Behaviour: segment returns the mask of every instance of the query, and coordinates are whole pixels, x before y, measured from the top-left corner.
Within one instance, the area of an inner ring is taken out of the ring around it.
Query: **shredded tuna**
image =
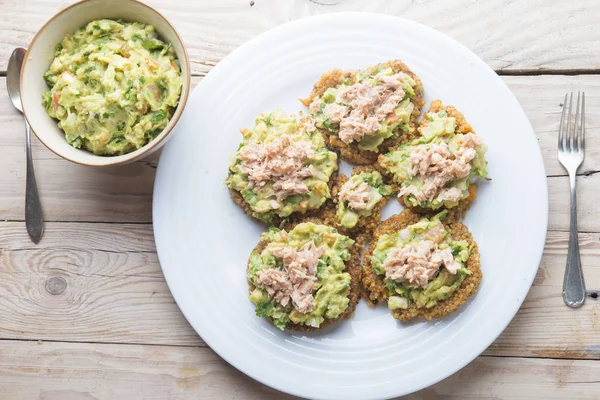
[[[444,201],[446,200],[455,202],[460,200],[462,197],[462,191],[457,188],[453,187],[448,189],[443,189],[440,193],[437,198],[440,201]]]
[[[446,200],[457,201],[462,198],[462,192],[457,188],[444,188],[449,182],[467,177],[472,169],[470,163],[476,156],[476,147],[481,145],[480,139],[471,133],[457,136],[458,149],[451,153],[445,141],[439,144],[428,144],[416,146],[410,153],[411,167],[409,174],[409,178],[418,177],[423,183],[421,188],[412,185],[401,188],[399,197],[411,194],[420,202],[437,200],[442,201]]]
[[[347,109],[346,106],[341,105],[334,103],[330,103],[325,106],[323,111],[325,115],[330,121],[332,123],[339,123],[346,113]]]
[[[450,248],[440,250],[435,242],[430,240],[425,240],[414,244],[409,244],[401,248],[394,249],[389,253],[384,265],[386,277],[396,281],[407,282],[411,285],[417,287],[426,288],[428,284],[436,275],[442,265],[452,274],[456,274],[461,265],[455,261]]]
[[[372,197],[372,194],[368,184],[364,182],[357,183],[356,181],[348,180],[342,187],[339,193],[339,197],[340,201],[347,201],[349,207],[355,210],[364,210],[367,206]]]
[[[276,269],[267,269],[265,270],[258,271],[257,276],[257,284],[264,288],[270,296],[271,296],[284,307],[290,302],[290,294],[292,290],[292,286],[287,276],[283,271]]]
[[[317,129],[315,123],[316,125],[316,122],[313,117],[309,118],[304,122],[303,127],[309,135],[310,134],[311,134]]]
[[[376,134],[381,126],[377,118],[373,116],[365,118],[362,113],[362,111],[353,110],[348,117],[345,118],[341,121],[339,135],[340,139],[346,143],[350,143],[356,141],[360,141],[364,136]]]
[[[402,81],[407,78],[403,72],[389,76],[380,73],[374,77],[382,83],[374,87],[367,83],[360,82],[340,90],[340,99],[346,106],[334,103],[327,104],[323,110],[326,118],[333,124],[340,123],[339,138],[346,143],[359,141],[365,136],[376,134],[381,127],[381,122],[385,120],[395,109],[405,96],[402,86]],[[314,113],[320,111],[321,98],[317,97],[308,108]]]
[[[249,184],[247,188],[251,189],[264,187],[269,182],[273,182],[273,194],[279,203],[290,195],[308,193],[309,189],[301,179],[312,176],[312,172],[304,162],[314,156],[314,150],[309,141],[292,141],[286,136],[282,136],[266,144],[251,143],[242,148],[239,154],[242,161],[238,167],[240,172],[248,176]]]
[[[301,313],[307,313],[312,311],[315,300],[312,294],[315,285],[317,268],[319,260],[323,253],[323,248],[316,247],[313,240],[303,246],[300,250],[290,247],[276,247],[268,249],[272,255],[282,260],[283,266],[283,270],[275,269],[269,269],[258,271],[257,276],[257,283],[266,290],[268,294],[285,307],[291,299],[293,307]]]

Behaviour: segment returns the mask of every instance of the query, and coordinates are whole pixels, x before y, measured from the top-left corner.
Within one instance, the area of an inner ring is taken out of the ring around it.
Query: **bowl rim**
[[[126,164],[149,154],[158,149],[169,135],[179,120],[183,112],[189,96],[191,81],[191,72],[188,52],[182,37],[172,23],[160,12],[154,8],[138,0],[125,0],[146,8],[157,14],[169,27],[173,32],[180,43],[183,51],[183,60],[187,66],[187,72],[183,78],[182,92],[180,95],[179,102],[176,110],[168,124],[162,132],[154,139],[135,151],[119,156],[103,156],[88,152],[99,160],[105,160],[105,162],[93,163],[88,163],[55,151],[41,136],[37,134],[27,115],[26,109],[21,95],[21,103],[23,110],[23,114],[32,131],[41,143],[52,152],[62,158],[77,164],[95,167],[113,166]],[[81,0],[62,9],[48,20],[42,26],[36,33],[27,47],[20,73],[19,89],[23,94],[24,82],[24,72],[30,56],[30,52],[40,37],[50,24],[54,22],[56,18],[68,12],[72,9],[86,3],[99,0]]]

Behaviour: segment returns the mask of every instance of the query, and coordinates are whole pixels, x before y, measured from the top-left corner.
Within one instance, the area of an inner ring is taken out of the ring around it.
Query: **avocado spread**
[[[448,212],[444,211],[430,219],[424,218],[417,223],[409,226],[401,231],[383,235],[379,239],[375,246],[371,260],[371,265],[376,274],[384,277],[384,282],[389,293],[388,307],[393,310],[400,308],[405,309],[412,303],[419,307],[431,308],[439,302],[448,298],[459,288],[465,277],[472,273],[464,266],[470,256],[471,248],[465,240],[453,240],[441,221]]]
[[[64,131],[67,142],[74,147],[85,149],[95,154],[109,156],[126,154],[140,148],[156,137],[166,127],[179,100],[182,87],[181,71],[175,53],[170,44],[165,43],[158,38],[153,26],[134,22],[133,23],[103,19],[92,22],[65,37],[56,47],[55,58],[43,76],[50,90],[42,95],[42,104],[50,117],[60,120],[57,125]]]
[[[336,319],[348,308],[351,276],[347,271],[345,263],[350,259],[350,248],[355,242],[348,237],[340,234],[335,228],[308,222],[299,224],[288,232],[273,227],[261,235],[261,240],[268,243],[262,252],[251,252],[247,274],[248,281],[254,288],[250,295],[250,300],[256,305],[256,315],[272,319],[274,325],[283,330],[288,323],[301,324],[318,328],[325,319]],[[298,310],[305,306],[304,312]],[[277,279],[266,279],[274,276]],[[311,290],[304,290],[308,286]],[[314,262],[309,261],[314,257]]]

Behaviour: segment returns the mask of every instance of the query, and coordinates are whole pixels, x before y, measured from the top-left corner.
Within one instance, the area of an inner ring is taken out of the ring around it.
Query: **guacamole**
[[[179,64],[172,46],[160,40],[153,26],[135,22],[131,23],[104,19],[91,22],[68,35],[56,46],[55,57],[43,77],[50,88],[42,97],[42,104],[50,117],[59,120],[58,125],[64,132],[67,142],[74,147],[85,149],[95,154],[109,156],[126,154],[140,148],[152,140],[165,129],[178,102],[182,88],[182,78]]]
[[[317,130],[309,133],[298,123],[295,115],[286,113],[280,109],[257,116],[253,129],[242,129],[243,140],[238,149],[230,160],[228,176],[225,183],[232,191],[239,192],[243,198],[243,205],[248,214],[266,223],[272,223],[277,218],[287,218],[293,213],[305,213],[309,210],[319,208],[331,196],[329,186],[330,177],[338,168],[337,155],[326,148],[322,135]]]
[[[248,263],[247,277],[252,289],[250,299],[256,306],[256,316],[270,318],[277,327],[282,330],[290,323],[318,328],[327,319],[333,320],[341,316],[348,307],[351,281],[351,275],[347,272],[346,263],[350,258],[350,250],[355,241],[341,234],[335,229],[324,225],[309,222],[298,224],[288,232],[275,228],[271,228],[261,236],[261,243],[265,243],[261,250],[252,252]],[[313,290],[303,291],[307,285]],[[270,280],[268,274],[278,279]],[[300,310],[304,304],[304,313]]]
[[[469,187],[476,181],[487,177],[485,154],[487,148],[479,136],[472,133],[456,133],[457,122],[455,117],[451,116],[443,109],[438,112],[428,112],[421,124],[420,137],[380,157],[379,164],[393,176],[394,182],[400,186],[399,195],[408,207],[421,207],[435,210],[442,207],[449,208],[456,207],[460,201],[470,196]]]
[[[396,73],[389,65],[381,65],[375,68],[356,71],[351,78],[346,78],[341,85],[329,88],[320,96],[316,96],[309,107],[310,114],[316,127],[338,135],[341,140],[346,143],[357,143],[359,150],[377,152],[380,146],[385,139],[398,137],[401,132],[408,133],[410,125],[410,117],[415,106],[412,100],[415,96],[416,81],[409,74],[402,72]]]
[[[352,175],[350,179],[344,184],[340,190],[336,214],[339,224],[346,229],[350,229],[355,227],[361,217],[366,217],[371,215],[375,206],[392,193],[391,187],[384,184],[381,174],[374,170],[369,172],[363,172]]]
[[[456,292],[465,278],[472,273],[465,266],[472,249],[466,240],[454,240],[446,229],[441,221],[446,216],[447,210],[429,219],[425,217],[419,221],[398,232],[381,235],[375,246],[371,260],[371,266],[376,274],[384,277],[384,282],[388,292],[388,306],[391,310],[406,309],[413,303],[419,308],[432,308],[439,302],[448,298]]]

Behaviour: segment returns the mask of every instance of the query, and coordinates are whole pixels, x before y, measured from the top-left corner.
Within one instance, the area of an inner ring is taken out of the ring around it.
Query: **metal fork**
[[[584,159],[585,143],[585,93],[578,92],[576,109],[573,127],[572,123],[572,114],[573,92],[565,96],[559,130],[558,145],[558,159],[569,174],[571,194],[570,201],[570,228],[568,254],[563,286],[563,298],[566,305],[573,308],[581,306],[585,300],[586,293],[580,258],[578,239],[576,196],[576,174]],[[567,97],[569,101],[567,109]]]

